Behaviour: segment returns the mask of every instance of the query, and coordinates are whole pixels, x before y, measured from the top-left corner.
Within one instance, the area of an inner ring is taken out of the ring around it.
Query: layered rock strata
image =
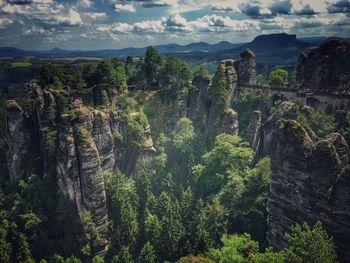
[[[268,229],[267,238],[270,245],[280,249],[286,247],[286,241],[292,225],[306,222],[312,225],[320,220],[327,232],[332,235],[338,250],[341,262],[349,262],[350,258],[350,195],[348,191],[350,184],[349,147],[343,137],[337,133],[331,134],[323,139],[317,139],[311,131],[302,127],[296,120],[279,120],[272,135],[271,151],[272,169],[270,179],[270,192],[267,205],[268,217]]]

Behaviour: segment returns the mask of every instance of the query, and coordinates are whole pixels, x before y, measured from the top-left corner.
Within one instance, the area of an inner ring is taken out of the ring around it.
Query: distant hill
[[[0,57],[36,56],[43,57],[64,57],[68,56],[103,57],[111,57],[118,56],[122,57],[131,56],[142,56],[145,52],[147,47],[137,48],[112,49],[100,50],[76,50],[72,51],[68,50],[63,50],[59,48],[55,48],[48,50],[42,51],[38,51],[24,50],[16,48],[10,47],[0,47]],[[161,45],[155,46],[158,52],[163,54],[176,53],[203,52],[215,52],[226,49],[234,48],[239,46],[242,44],[236,44],[230,43],[226,41],[223,41],[213,45],[203,42],[193,43],[186,45],[173,44]]]
[[[329,39],[328,37],[310,37],[298,39],[296,35],[282,34],[273,34],[257,36],[254,40],[248,43],[236,44],[224,41],[214,44],[209,44],[205,42],[199,42],[186,45],[172,44],[160,45],[154,46],[160,54],[173,55],[186,60],[192,64],[203,63],[212,63],[227,58],[239,58],[239,55],[244,49],[249,48],[256,54],[258,63],[272,66],[277,65],[290,65],[295,63],[300,52],[309,52],[311,48],[316,47]],[[143,56],[147,47],[138,48],[134,48],[95,50],[63,50],[59,48],[55,48],[43,51],[32,51],[9,47],[0,47],[0,58],[20,58],[24,56],[33,56],[41,58],[55,58],[78,57],[86,57],[103,58],[114,57]]]

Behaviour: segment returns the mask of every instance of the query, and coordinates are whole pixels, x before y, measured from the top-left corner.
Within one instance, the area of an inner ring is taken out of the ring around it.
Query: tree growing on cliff
[[[159,77],[159,88],[163,99],[166,98],[175,99],[178,93],[186,93],[190,87],[191,73],[188,66],[186,62],[178,59],[174,57],[167,57],[165,61],[164,67],[161,69]]]
[[[288,82],[288,73],[285,69],[279,68],[278,68],[270,72],[269,79],[269,83],[271,86],[284,87]]]
[[[162,59],[154,47],[150,46],[146,48],[146,50],[144,62],[144,72],[146,79],[147,88],[150,89],[155,87],[158,83],[158,79],[160,71],[162,67]]]

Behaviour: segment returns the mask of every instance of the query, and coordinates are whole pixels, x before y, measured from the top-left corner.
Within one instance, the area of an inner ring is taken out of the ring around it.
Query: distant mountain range
[[[215,61],[226,58],[237,58],[240,52],[249,47],[257,56],[258,62],[270,65],[284,65],[294,63],[300,52],[305,51],[330,39],[326,37],[316,37],[302,38],[298,39],[296,35],[280,34],[271,34],[269,35],[262,35],[257,37],[251,42],[247,43],[235,44],[225,41],[220,42],[212,45],[204,42],[192,43],[187,45],[171,44],[154,46],[160,54],[171,54],[192,62],[197,62]],[[63,50],[58,48],[42,51],[38,51],[24,50],[12,47],[0,47],[0,58],[16,58],[20,59],[24,56],[33,56],[41,58],[87,57],[97,57],[101,58],[114,57],[141,56],[145,54],[146,47],[140,48],[109,49],[103,50]]]

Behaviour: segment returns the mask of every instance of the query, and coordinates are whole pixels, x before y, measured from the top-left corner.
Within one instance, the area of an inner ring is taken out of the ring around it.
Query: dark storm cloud
[[[269,6],[270,12],[271,10],[272,15],[286,14],[290,14],[291,13],[292,5],[292,1],[290,0],[285,0],[281,1],[275,1]]]
[[[302,9],[295,12],[296,15],[310,15],[308,16],[318,14],[318,12],[317,12],[308,4],[306,5],[302,8]]]
[[[252,3],[243,4],[239,5],[241,12],[247,15],[252,17],[256,17],[261,16],[260,9],[261,11],[261,2],[257,1],[253,1]]]
[[[165,7],[170,6],[168,3],[160,2],[156,1],[158,2],[152,2],[146,1],[148,2],[144,2],[142,3],[142,7],[147,8],[161,7]]]
[[[328,5],[327,9],[329,13],[349,13],[350,11],[350,0],[340,0],[335,3],[331,4],[328,4]]]
[[[32,1],[28,0],[7,0],[7,3],[15,5],[27,5],[32,3]]]

